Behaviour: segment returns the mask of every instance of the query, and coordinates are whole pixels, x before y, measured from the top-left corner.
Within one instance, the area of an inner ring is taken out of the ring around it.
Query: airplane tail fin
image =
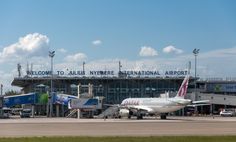
[[[189,75],[187,75],[184,79],[180,87],[176,96],[176,97],[180,98],[184,98],[186,96],[187,92],[188,85],[189,79]]]

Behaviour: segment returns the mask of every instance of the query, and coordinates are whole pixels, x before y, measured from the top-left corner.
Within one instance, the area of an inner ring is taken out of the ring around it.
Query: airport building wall
[[[236,96],[225,95],[223,94],[219,95],[221,94],[206,93],[199,93],[198,96],[200,99],[205,100],[210,100],[210,103],[215,104],[223,105],[232,106],[236,106]]]
[[[105,97],[104,100],[105,103],[117,104],[120,103],[123,99],[131,97],[159,97],[161,93],[163,93],[170,90],[170,94],[175,94],[178,90],[182,82],[184,77],[166,78],[122,78],[114,77],[108,78],[104,77],[98,78],[91,78],[87,77],[79,78],[63,78],[57,77],[59,78],[53,78],[53,91],[55,92],[73,95],[77,97],[78,89],[77,85],[80,84],[81,86],[91,84],[93,85],[93,92],[94,96],[101,96]],[[50,90],[50,77],[46,78],[31,78],[27,77],[27,78],[21,77],[23,78],[14,78],[12,85],[22,87],[22,91],[25,93],[32,92],[37,92],[41,93],[46,92]],[[80,90],[80,93],[87,92],[89,88],[85,87]],[[194,85],[194,81],[192,77],[189,84],[191,89]]]
[[[210,105],[206,106],[198,107],[199,112],[204,113],[208,113],[219,114],[219,113],[222,109],[229,108],[236,108],[236,81],[234,80],[222,79],[218,79],[218,77],[216,81],[216,79],[209,79],[197,81],[197,91],[196,93],[193,91],[192,95],[190,95],[193,100],[208,100],[210,101]]]
[[[59,93],[67,94],[77,96],[78,92],[78,85],[85,86],[89,84],[93,85],[93,96],[104,96],[104,103],[111,104],[119,104],[123,99],[131,97],[159,97],[162,92],[170,91],[170,97],[175,96],[182,82],[184,77],[154,77],[150,78],[146,77],[74,77],[76,78],[68,77],[53,77],[53,91]],[[188,93],[186,98],[190,99],[194,101],[201,100],[210,100],[211,105],[199,107],[197,109],[199,113],[204,113],[209,114],[215,112],[219,113],[219,109],[231,107],[236,108],[236,82],[230,81],[197,81],[197,88],[195,94],[194,83],[194,79],[192,76],[190,79]],[[40,93],[50,92],[50,77],[18,77],[13,79],[12,85],[17,86],[22,88],[23,93],[35,92]],[[88,91],[88,87],[82,87],[80,90],[80,95]],[[42,106],[35,109],[41,109],[45,110],[45,106]],[[62,110],[67,110],[62,105]]]
[[[185,77],[170,77],[172,78],[164,77],[154,77],[150,78],[146,77],[102,77],[53,77],[53,91],[59,94],[65,94],[77,96],[78,94],[78,85],[80,85],[80,93],[82,96],[88,92],[88,84],[92,85],[93,90],[92,91],[93,96],[103,96],[104,98],[103,103],[108,104],[119,104],[126,98],[133,97],[131,98],[138,97],[159,97],[161,93],[165,93],[166,91],[170,91],[170,96],[174,96],[178,90],[184,78]],[[49,93],[50,89],[51,77],[18,77],[13,79],[12,85],[22,87],[22,93],[27,94],[25,93],[34,92],[41,94]],[[53,108],[53,112],[56,112],[57,106],[60,112],[59,116],[66,116],[70,113],[68,109],[62,105],[58,106],[54,105]],[[41,106],[35,105],[35,112],[40,115],[46,115],[47,107],[46,105],[39,105]],[[194,80],[192,77],[190,80],[190,88],[194,86]],[[54,116],[56,113],[53,113]]]

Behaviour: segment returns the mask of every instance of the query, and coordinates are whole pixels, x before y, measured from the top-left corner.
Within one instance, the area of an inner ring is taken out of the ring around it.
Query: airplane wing
[[[202,100],[198,101],[193,101],[192,104],[186,106],[190,107],[194,107],[201,106],[210,105],[210,100]]]
[[[192,104],[197,104],[206,103],[210,103],[210,100],[201,100],[199,101],[193,101]]]
[[[184,105],[185,107],[186,103],[184,100],[167,100],[174,103],[175,103],[179,105]]]
[[[129,107],[125,107],[128,109],[140,111],[153,112],[153,109],[149,108],[150,107],[140,106],[131,106]]]
[[[149,107],[141,106],[123,106],[119,104],[104,104],[105,106],[114,107],[122,108],[131,110],[142,111],[151,112],[154,110],[150,108]]]
[[[202,106],[211,105],[209,104],[190,104],[192,105],[187,105],[187,107],[193,107]]]
[[[104,106],[113,107],[120,107],[120,104],[103,104]]]

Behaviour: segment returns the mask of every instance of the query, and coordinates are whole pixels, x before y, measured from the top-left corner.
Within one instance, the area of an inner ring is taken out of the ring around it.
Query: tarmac
[[[236,135],[236,117],[208,117],[170,117],[166,120],[161,120],[155,117],[145,118],[143,120],[129,119],[87,119],[65,118],[26,118],[22,119],[18,118],[6,119],[0,119],[0,137],[28,137],[55,136],[205,136],[228,135]]]

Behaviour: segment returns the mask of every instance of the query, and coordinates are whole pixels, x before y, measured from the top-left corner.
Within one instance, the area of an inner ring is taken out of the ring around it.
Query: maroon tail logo
[[[178,94],[179,97],[182,97],[186,95],[188,84],[188,79],[185,79],[180,88]]]

